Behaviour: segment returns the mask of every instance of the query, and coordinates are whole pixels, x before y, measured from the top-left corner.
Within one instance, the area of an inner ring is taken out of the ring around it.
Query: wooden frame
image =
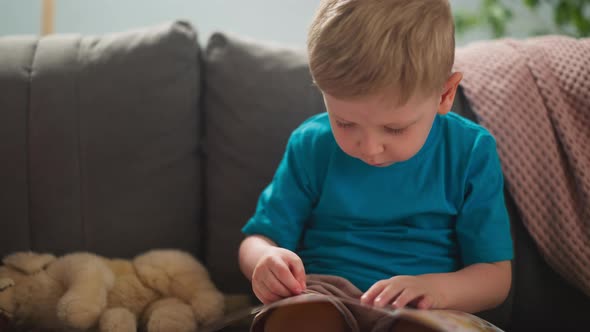
[[[54,33],[54,27],[55,5],[55,0],[43,0],[42,4],[41,27],[41,35],[46,35]]]

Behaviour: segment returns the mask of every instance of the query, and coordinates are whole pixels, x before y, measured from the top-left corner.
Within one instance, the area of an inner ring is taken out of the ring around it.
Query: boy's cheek
[[[339,147],[346,153],[352,156],[354,152],[355,142],[354,138],[350,135],[345,133],[342,133],[341,130],[338,130],[334,131],[334,137]]]

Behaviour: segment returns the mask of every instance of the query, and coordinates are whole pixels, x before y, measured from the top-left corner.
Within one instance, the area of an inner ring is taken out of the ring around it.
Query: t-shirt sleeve
[[[295,250],[302,234],[304,224],[309,217],[317,196],[317,186],[314,180],[314,174],[310,149],[312,145],[305,141],[305,135],[296,130],[290,137],[283,157],[270,184],[264,189],[259,198],[255,214],[246,224],[241,231],[247,235],[263,235],[269,238],[282,247],[291,250]]]
[[[479,136],[475,142],[467,168],[465,179],[464,201],[457,220],[456,231],[464,266],[478,263],[495,262],[513,259],[513,246],[510,229],[510,223],[504,199],[504,182],[499,158],[497,152],[494,138],[490,134]]]

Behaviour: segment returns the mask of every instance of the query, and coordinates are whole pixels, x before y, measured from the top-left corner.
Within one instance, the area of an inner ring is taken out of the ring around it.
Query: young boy
[[[462,75],[451,72],[455,52],[453,19],[447,0],[323,0],[310,29],[308,44],[310,69],[315,82],[323,94],[327,112],[310,118],[292,133],[283,159],[272,181],[260,196],[256,212],[242,230],[247,236],[241,245],[239,255],[241,269],[252,282],[253,291],[264,304],[307,292],[315,282],[322,285],[314,291],[328,294],[332,282],[339,289],[356,289],[351,293],[366,305],[442,309],[477,312],[497,306],[507,298],[511,282],[512,241],[503,194],[503,177],[493,137],[482,127],[449,112]],[[314,309],[294,315],[278,311],[267,318],[267,325],[290,327],[294,330],[309,327],[297,325],[320,312]],[[350,320],[340,327],[351,328]]]

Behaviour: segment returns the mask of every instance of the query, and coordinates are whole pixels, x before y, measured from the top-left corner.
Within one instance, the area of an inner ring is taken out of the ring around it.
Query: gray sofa
[[[324,111],[321,96],[312,84],[303,50],[221,33],[200,44],[195,29],[182,21],[153,27],[101,36],[57,35],[47,37],[19,36],[0,37],[0,256],[19,250],[45,251],[57,254],[85,250],[108,256],[131,257],[152,248],[177,248],[189,251],[205,263],[217,285],[225,292],[250,293],[250,286],[238,270],[237,249],[242,236],[239,230],[254,210],[259,193],[271,179],[291,130],[310,115]],[[513,286],[510,297],[499,309],[480,314],[509,331],[549,330],[556,331],[588,330],[590,323],[590,299],[567,283],[546,265],[519,219],[516,207],[508,194],[507,202],[512,218],[516,252]],[[453,111],[475,119],[464,96],[459,94]]]

